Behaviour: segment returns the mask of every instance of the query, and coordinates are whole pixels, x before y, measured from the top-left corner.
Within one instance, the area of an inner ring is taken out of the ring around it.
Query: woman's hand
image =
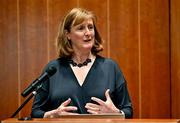
[[[68,105],[71,101],[70,97],[69,99],[62,103],[57,109],[50,111],[49,111],[44,114],[44,118],[57,118],[61,115],[73,115],[78,113],[73,113],[69,111],[76,111],[77,109],[77,107],[73,106],[68,106]]]
[[[99,114],[114,113],[120,113],[120,110],[117,108],[116,107],[113,103],[110,97],[109,92],[111,90],[107,89],[105,93],[106,101],[104,101],[98,98],[94,97],[90,98],[97,103],[99,104],[89,103],[87,103],[85,107],[87,108],[87,112],[88,112],[92,114]]]

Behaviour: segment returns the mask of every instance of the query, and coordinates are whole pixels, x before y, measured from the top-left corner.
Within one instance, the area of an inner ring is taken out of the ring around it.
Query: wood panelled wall
[[[51,60],[57,58],[54,42],[57,34],[59,23],[65,13],[70,9],[74,7],[82,7],[94,11],[98,18],[98,27],[105,41],[104,46],[105,49],[101,55],[112,58],[117,61],[123,72],[128,83],[129,92],[132,99],[134,110],[134,118],[180,118],[180,108],[178,104],[180,103],[180,57],[179,53],[180,46],[179,41],[180,37],[179,35],[180,17],[179,10],[180,2],[173,0],[1,0],[0,3],[0,82],[0,120],[8,117],[21,105],[24,100],[20,94],[35,78],[39,76],[44,66]],[[18,117],[30,115],[32,99],[20,113]]]

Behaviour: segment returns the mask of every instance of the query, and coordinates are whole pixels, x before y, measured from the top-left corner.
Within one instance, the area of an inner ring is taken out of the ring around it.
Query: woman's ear
[[[66,30],[65,29],[65,34],[68,40],[72,39],[70,37],[70,36],[69,32]]]

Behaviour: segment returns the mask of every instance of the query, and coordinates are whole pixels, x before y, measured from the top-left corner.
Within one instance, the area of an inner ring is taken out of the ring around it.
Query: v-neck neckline
[[[83,88],[86,84],[88,81],[88,79],[91,73],[94,68],[95,64],[96,64],[97,60],[98,57],[96,55],[96,57],[93,64],[92,65],[87,74],[84,80],[82,85],[81,86],[73,70],[70,65],[71,64],[68,64],[68,68],[69,68],[75,80],[75,83],[81,88]]]

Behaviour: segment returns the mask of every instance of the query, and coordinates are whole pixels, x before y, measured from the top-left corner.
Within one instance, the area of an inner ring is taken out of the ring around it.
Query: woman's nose
[[[86,28],[85,31],[85,35],[90,35],[90,33],[91,33],[89,28]]]

